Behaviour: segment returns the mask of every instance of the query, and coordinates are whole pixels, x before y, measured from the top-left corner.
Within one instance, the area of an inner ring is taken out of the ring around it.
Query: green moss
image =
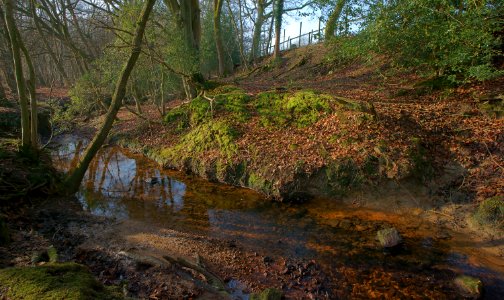
[[[212,118],[210,102],[202,97],[197,97],[190,102],[189,107],[190,115],[189,120],[191,126],[196,126],[203,123],[208,121]]]
[[[357,186],[362,182],[363,178],[361,173],[359,169],[355,163],[352,159],[347,159],[340,161],[330,161],[327,165],[325,169],[327,179],[327,183],[331,193],[335,195],[340,195],[344,194],[351,188]]]
[[[234,141],[237,136],[237,131],[231,126],[224,121],[211,121],[198,126],[182,137],[178,144],[174,146],[161,151],[161,156],[162,158],[174,161],[179,161],[188,158],[193,158],[206,151],[211,150],[218,150],[221,156],[226,159],[231,159],[236,153],[238,148]]]
[[[242,89],[234,85],[222,85],[210,91],[209,94],[211,96],[220,95],[218,94],[237,93],[244,93],[246,92]]]
[[[178,130],[182,130],[188,127],[189,125],[189,110],[187,105],[183,105],[178,107],[177,107],[168,111],[165,115],[164,118],[164,122],[169,125],[174,125],[175,129]]]
[[[288,98],[288,100],[285,104],[285,108],[289,113],[294,124],[298,127],[306,127],[315,123],[319,120],[322,114],[327,113],[331,111],[330,102],[332,99],[329,95],[317,94],[311,91],[302,91],[296,93]]]
[[[487,199],[482,202],[477,209],[473,217],[475,221],[479,224],[494,227],[500,229],[504,229],[504,197],[500,196],[495,196]]]
[[[280,300],[282,297],[282,291],[279,290],[274,288],[267,288],[260,293],[258,294],[251,294],[250,296],[250,300]]]
[[[250,173],[248,178],[248,182],[247,186],[257,191],[260,191],[266,194],[266,195],[270,195],[272,192],[272,186],[271,182],[265,179],[265,178],[258,174],[254,173]]]
[[[55,247],[51,245],[47,250],[48,258],[49,258],[49,262],[51,262],[53,263],[58,261],[58,255],[57,251]]]
[[[292,125],[302,128],[309,126],[317,122],[324,114],[332,111],[331,105],[332,97],[322,94],[318,94],[312,91],[300,91],[293,94],[280,93],[276,92],[264,92],[257,95],[255,101],[255,106],[260,116],[261,124],[266,127],[274,126],[279,127],[284,127]]]
[[[57,263],[34,267],[7,268],[0,270],[0,286],[6,287],[5,296],[12,299],[54,300],[59,299],[120,299],[119,294],[100,284],[84,266],[74,263]]]
[[[250,100],[250,96],[243,92],[238,91],[234,91],[234,92],[216,95],[215,97],[216,109],[220,111],[220,112],[231,113],[234,119],[240,122],[244,122],[248,120],[250,116],[249,111],[247,105]]]
[[[261,124],[265,127],[270,127],[274,126],[281,127],[286,126],[289,120],[288,116],[282,108],[284,102],[287,95],[288,94],[271,91],[263,92],[257,95],[255,99],[255,107],[260,117]]]

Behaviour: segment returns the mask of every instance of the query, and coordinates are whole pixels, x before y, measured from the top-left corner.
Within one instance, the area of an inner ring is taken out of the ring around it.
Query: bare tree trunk
[[[4,0],[4,8],[5,10],[4,15],[11,45],[11,49],[14,65],[17,89],[21,111],[22,146],[31,146],[30,115],[29,117],[28,101],[25,84],[21,57],[20,38],[17,34],[18,30],[14,19],[13,2],[12,0]]]
[[[252,47],[251,51],[250,60],[252,61],[260,55],[260,42],[262,26],[264,22],[264,14],[265,4],[266,0],[258,0],[257,11],[257,16],[256,20],[254,24],[254,29],[252,43]]]
[[[325,35],[325,40],[329,40],[335,36],[335,31],[338,19],[340,18],[343,8],[346,2],[346,0],[337,0],[336,4],[334,9],[330,15],[326,24]]]
[[[141,50],[142,41],[148,19],[153,7],[155,0],[145,0],[142,11],[138,19],[134,37],[132,43],[132,47],[129,59],[123,67],[118,81],[117,81],[111,104],[108,110],[104,123],[87,148],[82,158],[75,169],[71,170],[64,182],[63,189],[68,193],[73,193],[77,191],[89,165],[103,144],[109,133],[112,127],[117,114],[122,105],[122,102],[126,92],[127,83],[133,69],[140,54]]]
[[[227,71],[225,67],[224,52],[222,37],[220,19],[221,21],[221,16],[223,0],[214,0],[214,9],[213,22],[214,36],[218,61],[219,75],[222,76],[226,75],[226,71]]]
[[[284,7],[284,0],[276,0],[276,7],[274,15],[275,21],[275,38],[274,55],[275,59],[280,57],[280,39],[281,35],[282,19]]]

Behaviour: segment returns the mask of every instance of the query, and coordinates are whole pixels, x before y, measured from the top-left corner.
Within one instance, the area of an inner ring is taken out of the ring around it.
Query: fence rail
[[[300,35],[293,37],[286,37],[284,28],[283,40],[280,44],[280,51],[283,51],[296,48],[308,46],[308,45],[320,43],[324,40],[324,32],[325,28],[319,28],[306,33],[301,34],[302,24],[300,22]],[[260,57],[267,56],[273,54],[275,45],[271,45],[270,43],[263,43],[261,49],[261,53]]]

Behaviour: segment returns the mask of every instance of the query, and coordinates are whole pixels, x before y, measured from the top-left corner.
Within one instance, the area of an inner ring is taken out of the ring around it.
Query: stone
[[[389,228],[381,230],[377,232],[377,238],[380,243],[382,247],[389,248],[394,247],[400,244],[402,240],[402,239],[396,228],[391,227],[393,228]]]
[[[455,278],[454,283],[455,285],[462,295],[464,297],[472,299],[479,299],[481,296],[483,288],[483,285],[481,281],[477,278],[465,275],[462,275]]]

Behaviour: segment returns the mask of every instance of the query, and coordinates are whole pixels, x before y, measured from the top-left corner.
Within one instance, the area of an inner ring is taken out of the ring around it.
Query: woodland
[[[33,0],[0,0],[0,299],[394,299],[497,299],[504,291],[504,2],[494,0]],[[285,36],[290,25],[299,28],[299,36]],[[303,30],[303,24],[308,22],[319,26]]]

